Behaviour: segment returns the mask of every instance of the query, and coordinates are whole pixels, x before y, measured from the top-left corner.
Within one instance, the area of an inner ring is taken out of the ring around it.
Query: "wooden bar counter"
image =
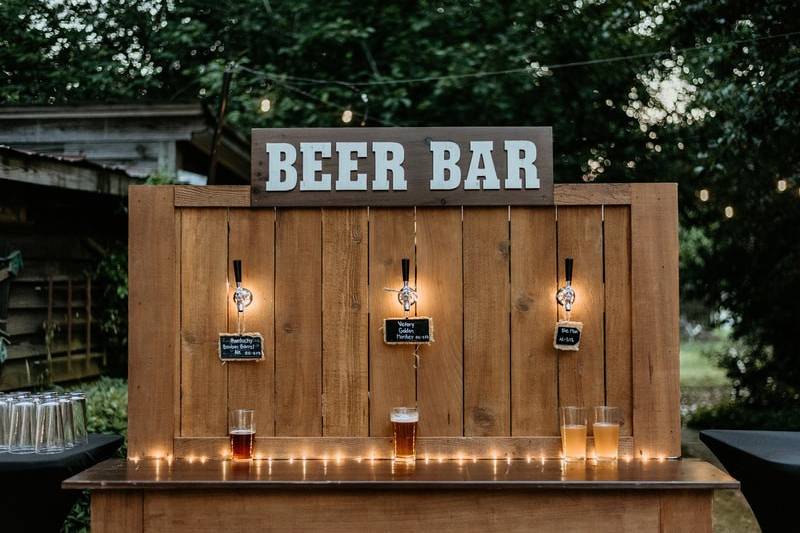
[[[481,460],[463,459],[419,460],[414,465],[396,464],[390,460],[350,459],[328,460],[266,460],[244,461],[143,459],[138,461],[109,460],[64,482],[64,489],[94,489],[92,502],[93,532],[218,531],[228,529],[262,531],[322,530],[327,531],[403,531],[426,530],[449,531],[637,531],[642,532],[711,531],[710,511],[712,490],[738,488],[738,482],[706,462],[683,460],[665,460],[570,463],[554,460]]]

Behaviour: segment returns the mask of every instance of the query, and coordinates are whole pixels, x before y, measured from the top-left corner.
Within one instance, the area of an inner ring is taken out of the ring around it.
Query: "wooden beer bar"
[[[92,489],[92,531],[218,531],[223,529],[352,531],[357,530],[524,531],[711,531],[712,490],[737,488],[739,483],[707,463],[680,459],[677,198],[675,184],[554,185],[551,205],[438,206],[265,206],[254,201],[251,187],[137,186],[130,191],[130,332],[128,461],[108,461],[64,482],[65,489]],[[586,463],[562,462],[558,407],[566,405],[614,405],[623,411],[618,462],[595,462],[591,435]],[[433,318],[435,343],[415,346],[386,344],[380,330],[384,318],[401,316],[396,294],[384,289],[400,287],[400,260],[411,257],[412,282],[420,297],[413,314]],[[255,297],[245,314],[246,329],[263,335],[264,357],[260,361],[221,362],[217,352],[217,335],[237,329],[237,309],[233,302],[232,259],[244,262],[244,284]],[[560,312],[555,298],[566,257],[574,257],[576,302],[571,317],[583,323],[579,351],[556,351],[552,335]],[[417,464],[405,465],[392,462],[390,409],[404,404],[419,407]],[[230,461],[226,413],[235,408],[255,408],[256,434],[254,461]]]

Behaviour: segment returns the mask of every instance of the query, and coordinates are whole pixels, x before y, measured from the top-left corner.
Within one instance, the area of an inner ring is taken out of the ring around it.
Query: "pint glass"
[[[593,430],[596,456],[598,460],[616,460],[618,456],[620,425],[621,414],[619,408],[606,406],[596,406],[594,409],[594,417]]]
[[[583,461],[586,457],[587,433],[587,420],[586,409],[582,407],[572,406],[561,407],[561,426],[562,446],[564,459],[568,461]]]
[[[394,407],[391,413],[391,419],[393,431],[394,453],[394,457],[395,461],[413,463],[416,459],[416,433],[419,416],[417,409],[410,407]]]
[[[252,460],[255,435],[254,409],[234,409],[230,411],[229,420],[229,431],[231,448],[231,452],[233,460]]]

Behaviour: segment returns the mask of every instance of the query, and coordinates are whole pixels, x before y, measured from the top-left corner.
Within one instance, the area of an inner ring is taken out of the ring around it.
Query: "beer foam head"
[[[403,423],[407,423],[418,422],[419,418],[418,410],[411,408],[396,408],[392,410],[390,420],[391,418],[391,422]]]

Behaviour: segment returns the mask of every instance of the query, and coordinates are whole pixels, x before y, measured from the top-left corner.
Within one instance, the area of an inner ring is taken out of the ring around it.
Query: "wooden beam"
[[[175,187],[174,205],[177,207],[250,207],[250,186],[198,186],[182,185]]]
[[[554,196],[555,204],[559,206],[574,205],[623,205],[630,204],[631,200],[631,188],[633,184],[623,183],[617,184],[556,184],[554,187]]]

